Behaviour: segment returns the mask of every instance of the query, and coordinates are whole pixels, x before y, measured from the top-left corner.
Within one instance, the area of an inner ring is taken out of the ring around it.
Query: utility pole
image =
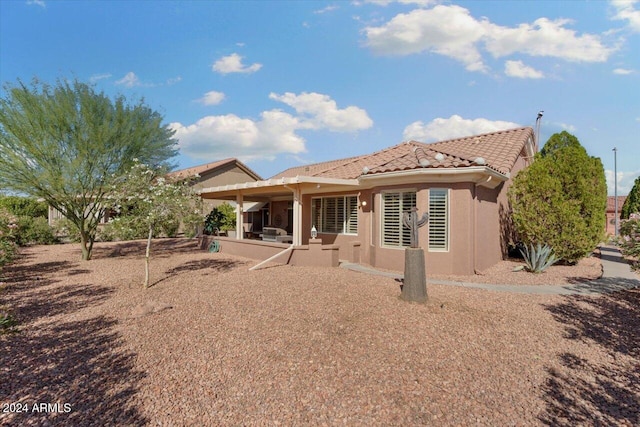
[[[535,144],[538,151],[539,151],[540,147],[539,146],[539,142],[540,126],[544,111],[540,110],[538,113],[536,120],[536,131],[535,140],[536,138]]]
[[[617,184],[617,147],[613,147],[614,157],[614,212],[615,218],[614,216],[615,221],[614,230],[614,237],[618,237],[619,218],[618,211],[618,207]]]

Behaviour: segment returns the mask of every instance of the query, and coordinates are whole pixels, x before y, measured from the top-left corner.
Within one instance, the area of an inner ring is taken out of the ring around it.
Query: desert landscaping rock
[[[640,292],[633,290],[597,296],[526,295],[430,284],[428,304],[408,304],[400,299],[400,285],[394,279],[335,268],[307,268],[272,265],[256,271],[247,270],[257,261],[196,250],[196,241],[183,239],[162,239],[153,242],[150,289],[139,286],[144,275],[144,242],[99,243],[91,262],[81,262],[78,245],[42,246],[25,249],[19,262],[3,270],[4,289],[0,294],[0,304],[9,306],[20,324],[18,333],[0,336],[0,404],[19,402],[32,405],[37,402],[69,404],[70,412],[18,412],[0,412],[0,425],[197,425],[383,425],[640,425]],[[584,277],[587,272],[574,270],[567,277]]]

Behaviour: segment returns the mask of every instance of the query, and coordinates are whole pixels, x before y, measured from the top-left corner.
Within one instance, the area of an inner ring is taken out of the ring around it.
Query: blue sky
[[[176,160],[180,168],[236,156],[266,178],[288,167],[368,153],[411,139],[428,142],[519,126],[534,126],[538,110],[544,110],[540,138],[543,143],[554,133],[566,130],[576,135],[591,155],[602,158],[613,195],[614,146],[618,148],[618,194],[627,194],[640,171],[640,1],[363,1],[179,1],[80,1],[4,0],[0,2],[0,80],[4,83],[36,77],[52,83],[59,78],[77,78],[110,95],[122,94],[132,101],[140,98],[164,116],[179,138],[180,155]]]

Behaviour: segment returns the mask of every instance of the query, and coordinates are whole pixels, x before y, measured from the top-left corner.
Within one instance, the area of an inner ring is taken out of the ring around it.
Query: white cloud
[[[493,24],[486,18],[477,19],[471,15],[468,9],[457,5],[438,5],[430,9],[416,9],[406,14],[402,13],[397,15],[383,25],[365,27],[363,31],[366,38],[365,44],[376,53],[384,55],[408,55],[423,52],[432,52],[452,58],[464,64],[468,71],[487,71],[488,67],[484,64],[481,48],[496,58],[519,53],[534,56],[552,57],[570,61],[595,62],[604,62],[615,49],[604,45],[598,35],[588,34],[579,35],[573,30],[565,27],[572,22],[565,19],[551,20],[547,18],[539,18],[531,24],[524,23],[514,27],[506,27]]]
[[[450,6],[439,5],[431,9],[417,9],[405,14],[398,14],[384,25],[377,27],[366,27],[364,31],[367,39],[367,45],[376,53],[386,55],[407,55],[427,51],[437,53],[457,60],[465,64],[466,68],[471,71],[485,71],[486,69],[476,45],[486,33],[482,23],[471,17],[468,10],[462,7],[454,5]]]
[[[179,141],[179,146],[182,154],[205,160],[213,158],[236,157],[244,161],[249,161],[257,159],[273,159],[278,153],[300,153],[306,150],[303,138],[295,134],[295,130],[300,128],[296,118],[284,112],[273,110],[262,112],[260,120],[256,121],[246,118],[241,118],[233,114],[218,116],[206,116],[189,126],[185,126],[179,123],[171,123],[170,127],[176,132],[175,136]]]
[[[633,187],[635,180],[640,174],[640,169],[635,171],[626,172],[620,171],[617,172],[617,194],[620,196],[628,195]],[[613,196],[615,193],[614,178],[614,171],[606,169],[605,174],[608,191],[608,195]]]
[[[599,36],[591,34],[576,35],[576,31],[564,27],[572,21],[565,19],[551,20],[547,18],[539,18],[532,24],[523,23],[514,28],[504,27],[486,22],[487,32],[485,43],[487,50],[495,57],[501,57],[516,53],[524,53],[532,56],[553,57],[576,62],[604,62],[614,50],[603,45]]]
[[[562,129],[567,131],[571,133],[575,133],[577,131],[577,127],[573,125],[560,122],[561,123],[557,123],[557,127],[558,126]]]
[[[253,73],[261,69],[262,65],[263,64],[255,63],[249,66],[242,65],[242,61],[243,57],[237,53],[233,53],[233,54],[223,57],[217,60],[212,66],[212,70],[222,74],[237,73]]]
[[[628,75],[634,73],[634,70],[621,68],[617,68],[613,70],[613,73],[617,75]]]
[[[407,5],[412,4],[420,6],[426,6],[437,2],[439,0],[365,0],[362,2],[355,2],[356,5],[367,4],[367,3],[382,6],[388,6],[389,4],[396,3],[405,4]]]
[[[107,79],[112,77],[112,74],[108,73],[104,73],[100,74],[95,74],[91,76],[90,75],[89,81],[92,83],[94,83],[100,80]]]
[[[357,107],[348,107],[344,109],[338,109],[336,103],[326,95],[311,93],[277,95],[272,93],[269,98],[285,103],[295,109],[297,116],[277,109],[261,112],[259,120],[239,117],[233,114],[203,117],[192,125],[184,125],[180,123],[173,123],[169,126],[175,130],[181,153],[196,158],[207,160],[212,158],[237,157],[244,161],[260,159],[274,159],[278,153],[297,154],[306,152],[305,139],[295,132],[299,130],[326,130],[346,132],[369,128],[373,123],[368,117],[365,111]]]
[[[197,100],[205,105],[217,105],[221,103],[225,98],[225,94],[221,92],[213,91],[208,91],[201,99]]]
[[[524,78],[539,79],[544,77],[543,73],[531,67],[527,66],[521,61],[517,61],[507,60],[505,63],[505,73],[507,76],[519,78]]]
[[[308,93],[304,92],[299,95],[288,92],[282,95],[271,93],[268,98],[282,102],[294,108],[296,112],[305,118],[305,123],[311,128],[319,129],[324,128],[334,131],[343,132],[350,132],[370,128],[374,122],[370,119],[365,110],[354,106],[349,106],[343,109],[339,109],[336,102],[327,95],[316,93]]]
[[[631,30],[636,32],[640,32],[640,10],[635,8],[635,6],[638,2],[635,0],[613,0],[611,2],[616,12],[613,17],[613,19],[627,21],[628,26]]]
[[[182,82],[182,78],[181,76],[177,76],[177,77],[167,79],[166,84],[169,86],[179,83],[181,80]]]
[[[128,87],[141,86],[142,84],[139,79],[134,72],[129,72],[121,79],[114,82],[118,85],[124,85],[122,86]]]
[[[333,11],[339,9],[339,7],[334,5],[329,5],[322,9],[315,10],[313,13],[316,14],[322,14]]]
[[[517,123],[502,121],[493,121],[485,118],[471,119],[465,119],[458,115],[452,115],[449,119],[437,118],[426,124],[421,121],[417,121],[412,123],[406,127],[403,133],[404,140],[417,140],[423,142],[439,141],[492,132],[520,127]]]
[[[46,8],[46,4],[45,1],[41,0],[27,0],[27,5],[35,5],[44,8]]]

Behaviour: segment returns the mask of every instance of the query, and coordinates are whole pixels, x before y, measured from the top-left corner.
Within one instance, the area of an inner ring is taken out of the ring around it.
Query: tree
[[[164,227],[169,223],[179,222],[181,220],[185,227],[191,227],[202,224],[203,220],[201,199],[189,184],[188,180],[178,181],[171,181],[160,175],[161,170],[151,168],[141,163],[136,162],[126,174],[112,187],[111,204],[120,217],[135,224],[146,227],[148,232],[145,261],[145,279],[143,285],[146,289],[149,285],[149,268],[151,243],[156,229]]]
[[[635,179],[634,184],[623,205],[621,211],[621,219],[628,219],[632,213],[640,213],[640,176]]]
[[[533,164],[517,175],[509,191],[509,197],[513,212],[513,220],[520,238],[524,244],[547,244],[552,247],[555,255],[567,263],[574,263],[588,254],[601,240],[604,231],[602,226],[605,220],[606,198],[606,183],[603,166],[599,158],[590,157],[574,136],[565,132],[551,136],[548,144],[535,158]]]
[[[133,105],[128,104],[124,97],[118,96],[113,101],[103,93],[96,93],[92,86],[76,81],[59,80],[54,88],[35,79],[29,87],[20,80],[17,85],[5,84],[6,97],[0,100],[0,187],[45,200],[48,204],[62,213],[79,231],[83,260],[90,260],[99,220],[104,214],[104,200],[112,180],[123,174],[131,167],[133,157],[155,167],[170,167],[166,160],[177,154],[173,132],[162,123],[162,116],[148,107],[141,101]]]

